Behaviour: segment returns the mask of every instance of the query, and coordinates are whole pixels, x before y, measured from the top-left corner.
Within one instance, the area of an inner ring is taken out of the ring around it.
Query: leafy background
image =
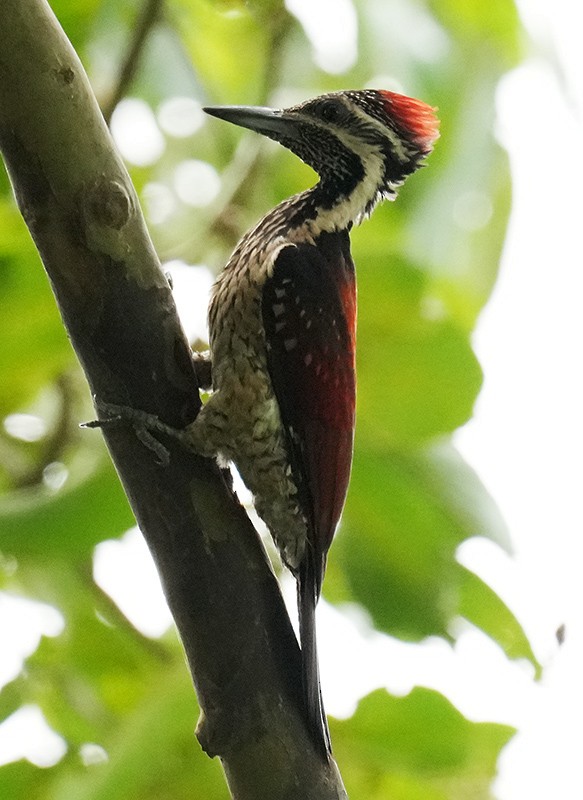
[[[341,88],[377,85],[405,91],[439,106],[443,134],[426,168],[407,183],[395,204],[384,204],[352,237],[359,279],[358,426],[352,483],[341,529],[331,553],[324,595],[342,611],[351,603],[362,607],[375,630],[416,643],[434,635],[453,641],[460,618],[486,632],[513,659],[526,659],[539,668],[519,621],[487,585],[455,559],[459,545],[477,535],[509,548],[506,526],[477,476],[452,445],[451,434],[470,418],[483,376],[470,342],[475,323],[494,286],[512,198],[507,158],[493,136],[494,93],[501,75],[521,61],[524,35],[511,0],[490,2],[354,0],[358,23],[358,59],[339,74],[318,64],[306,31],[278,0],[168,0],[148,37],[128,94],[147,103],[155,115],[167,99],[180,95],[204,103],[282,103]],[[92,566],[96,544],[120,536],[133,524],[131,515],[99,437],[78,431],[77,422],[93,416],[88,394],[57,313],[47,281],[2,172],[0,176],[0,415],[7,421],[0,433],[0,590],[53,605],[65,620],[61,634],[44,638],[21,672],[0,692],[0,720],[33,703],[68,744],[64,758],[45,770],[23,759],[0,768],[0,797],[52,800],[112,798],[227,798],[219,764],[204,757],[192,734],[198,711],[174,631],[155,639],[141,633],[94,580]],[[312,181],[310,170],[273,145],[211,120],[184,137],[162,132],[164,148],[154,163],[128,164],[150,219],[150,229],[163,263],[178,259],[218,270],[241,233],[272,205]],[[351,799],[446,800],[490,798],[498,755],[514,731],[505,725],[470,722],[439,692],[420,687],[402,698],[379,689],[362,699],[352,717],[331,722],[336,755]],[[103,108],[107,107],[143,4],[133,0],[52,0],[51,4],[87,68]],[[192,158],[212,164],[222,178],[219,195],[200,207],[182,201],[173,182],[177,166]],[[476,197],[488,213],[475,213]]]

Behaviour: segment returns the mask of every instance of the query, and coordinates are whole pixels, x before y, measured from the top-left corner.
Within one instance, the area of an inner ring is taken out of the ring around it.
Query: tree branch
[[[103,115],[109,126],[113,112],[120,100],[124,97],[132,82],[138,69],[145,44],[152,29],[161,15],[164,0],[144,0],[134,28],[133,35],[126,54],[119,68],[118,76],[110,96],[108,96],[106,102],[102,105]]]
[[[45,0],[4,0],[0,6],[0,145],[20,208],[41,255],[66,326],[93,393],[104,400],[148,410],[173,426],[182,427],[195,417],[200,404],[189,348],[178,321],[172,296],[148,236],[133,187],[112,142],[81,65]],[[165,442],[170,454],[170,465],[162,467],[126,425],[104,429],[107,444],[141,529],[153,555],[185,649],[203,713],[196,732],[206,752],[220,755],[234,799],[241,800],[329,800],[346,797],[335,763],[323,763],[310,740],[302,710],[298,647],[274,576],[257,534],[215,464],[187,453],[172,441]]]

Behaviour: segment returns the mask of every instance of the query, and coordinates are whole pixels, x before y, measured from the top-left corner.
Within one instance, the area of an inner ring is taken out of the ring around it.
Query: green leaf
[[[374,322],[361,311],[361,336],[376,340],[376,347],[363,348],[358,359],[358,408],[363,436],[367,438],[381,438],[389,444],[399,444],[421,442],[440,434],[451,432],[471,417],[473,406],[482,382],[482,373],[465,334],[448,322],[422,322],[410,325],[409,329],[390,332],[384,327],[373,328]],[[376,299],[382,303],[382,295]]]
[[[23,760],[5,765],[0,767],[0,797],[13,799],[26,798],[26,800],[46,800],[46,788],[47,770],[36,767],[27,761]]]
[[[450,621],[459,614],[481,629],[502,647],[509,658],[530,660],[539,675],[540,668],[522,626],[500,598],[476,576],[459,564],[456,558],[457,548],[466,538],[484,536],[509,549],[508,532],[498,510],[475,473],[449,444],[443,443],[415,451],[398,451],[373,445],[357,447],[349,496],[340,531],[330,557],[330,569],[324,586],[326,597],[336,602],[357,601],[368,610],[375,625],[382,631],[410,640],[419,640],[428,635],[450,636]]]
[[[181,37],[200,79],[205,84],[207,96],[212,103],[252,103],[257,101],[258,88],[262,83],[266,62],[270,32],[270,25],[262,24],[244,7],[225,9],[224,3],[210,4],[205,0],[178,0],[174,5],[175,21],[179,28]]]
[[[418,639],[431,634],[447,635],[448,622],[458,611],[457,587],[462,573],[455,556],[457,546],[469,536],[482,535],[502,543],[506,542],[506,530],[497,510],[475,474],[451,446],[445,443],[412,451],[395,450],[382,444],[357,440],[351,486],[342,524],[331,558],[341,569],[352,597],[366,606],[380,630],[409,639]]]
[[[51,7],[77,50],[85,47],[95,24],[95,19],[104,0],[77,0],[73,2],[69,0],[51,0]]]
[[[521,52],[520,21],[515,3],[510,0],[494,0],[486,5],[479,0],[466,0],[462,3],[452,0],[432,0],[429,5],[437,18],[441,20],[451,34],[468,49],[474,48],[472,55],[476,56],[476,49],[486,50],[491,67],[494,63],[500,71],[508,69],[515,64]]]
[[[529,641],[522,627],[514,615],[497,594],[474,573],[462,567],[460,575],[460,603],[459,610],[460,614],[477,626],[501,646],[509,658],[516,659],[525,659],[534,665],[536,677],[541,678],[542,668],[535,656]]]
[[[357,411],[359,432],[376,439],[381,438],[389,444],[413,444],[455,429],[469,418],[482,382],[481,369],[471,348],[468,332],[450,317],[444,303],[437,297],[428,274],[395,253],[386,232],[392,229],[379,213],[379,220],[354,236],[354,259],[357,267],[359,290],[358,350],[357,354],[358,404]]]
[[[344,771],[345,782],[350,797],[354,800],[388,797],[409,800],[420,798],[451,800],[489,797],[488,787],[495,774],[497,758],[501,749],[515,732],[511,727],[496,724],[470,722],[442,695],[430,689],[416,688],[405,697],[393,697],[384,690],[375,691],[361,701],[353,717],[345,721],[332,721],[331,727],[336,757],[348,767]]]
[[[491,74],[485,74],[464,86],[453,107],[451,98],[445,100],[449,105],[440,109],[442,137],[438,143],[430,165],[435,173],[434,180],[423,184],[424,191],[415,206],[408,210],[402,239],[410,256],[425,267],[428,284],[427,291],[436,309],[440,307],[466,331],[474,327],[477,317],[490,295],[496,279],[511,205],[511,188],[508,157],[495,141],[489,125],[495,114],[494,97],[496,82]],[[475,158],[476,151],[480,151],[480,159]]]
[[[3,721],[20,708],[23,703],[22,685],[18,678],[3,686],[0,692],[0,722]],[[0,767],[0,776],[3,770]]]
[[[134,519],[116,473],[102,447],[97,451],[81,450],[70,466],[70,478],[57,492],[41,487],[19,490],[0,497],[0,550],[17,555],[18,559],[46,557],[48,547],[52,558],[71,558],[81,555],[88,556],[99,541],[119,535],[134,524]]]
[[[182,658],[178,658],[172,668],[167,667],[152,678],[140,702],[124,719],[123,723],[100,742],[108,754],[108,762],[88,768],[74,762],[61,771],[47,795],[47,800],[126,800],[133,797],[142,800],[191,800],[193,781],[196,780],[196,795],[209,800],[225,800],[229,797],[218,761],[209,759],[202,751],[193,737],[197,714],[197,706]]]
[[[74,359],[73,352],[62,325],[45,273],[24,225],[13,203],[8,200],[0,201],[0,318],[2,322],[2,335],[0,339],[0,418],[31,400],[45,384],[70,367]]]
[[[43,637],[38,648],[26,661],[25,670],[0,693],[2,711],[11,712],[18,705],[30,703],[39,705],[51,725],[74,747],[117,728],[121,719],[139,704],[150,683],[158,681],[158,671],[166,669],[173,660],[183,661],[174,636],[169,639],[170,646],[146,638],[131,625],[93,582],[90,568],[59,561],[50,561],[44,566],[35,566],[28,563],[20,567],[13,579],[11,589],[51,604],[62,613],[65,624],[63,632],[54,637]]]

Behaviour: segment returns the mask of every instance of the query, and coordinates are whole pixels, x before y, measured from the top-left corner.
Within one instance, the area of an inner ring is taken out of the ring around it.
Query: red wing
[[[352,458],[355,403],[355,340],[356,306],[354,268],[350,255],[348,233],[321,234],[315,245],[288,246],[281,250],[275,262],[272,276],[265,284],[262,300],[262,312],[266,335],[268,368],[286,432],[290,460],[302,507],[309,523],[311,543],[318,571],[324,572],[325,558],[341,514],[347,491]],[[317,578],[318,594],[322,575]]]

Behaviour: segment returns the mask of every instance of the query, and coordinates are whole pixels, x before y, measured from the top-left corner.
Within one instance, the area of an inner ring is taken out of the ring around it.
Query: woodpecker
[[[253,495],[256,511],[267,525],[284,563],[297,579],[303,693],[308,724],[315,744],[326,758],[332,750],[321,696],[316,645],[315,610],[320,596],[328,552],[343,509],[351,469],[355,416],[356,283],[349,238],[351,227],[368,216],[380,200],[394,199],[398,188],[430,152],[439,132],[435,109],[418,100],[384,90],[334,92],[285,109],[240,106],[206,107],[207,114],[260,133],[283,144],[318,173],[318,184],[280,203],[242,238],[214,286],[209,311],[210,350],[213,392],[194,422],[179,434],[185,444],[200,454],[233,462]]]
[[[321,591],[327,555],[344,505],[352,462],[355,410],[356,283],[349,239],[350,228],[368,216],[381,199],[394,199],[397,189],[430,152],[439,132],[434,109],[420,101],[382,89],[330,93],[286,109],[237,106],[204,108],[208,114],[267,136],[284,145],[315,170],[320,180],[315,186],[279,204],[242,238],[215,284],[209,310],[210,349],[214,392],[185,434],[196,452],[233,461],[254,497],[256,510],[268,527],[284,562],[297,579],[304,694],[309,725],[317,745],[329,754],[330,740],[321,696],[315,633],[315,610]]]

